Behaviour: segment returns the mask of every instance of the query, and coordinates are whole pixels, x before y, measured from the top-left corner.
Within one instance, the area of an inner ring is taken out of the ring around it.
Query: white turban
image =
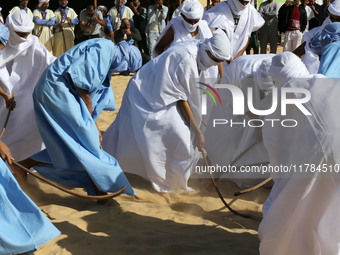
[[[304,78],[308,77],[310,73],[308,71],[306,67],[301,60],[301,59],[291,52],[283,52],[273,57],[272,60],[264,61],[260,66],[258,74],[259,82],[259,87],[265,90],[269,88],[275,84],[276,87],[280,87],[284,85],[289,79],[296,78]]]
[[[226,34],[220,29],[219,29],[215,31],[212,37],[204,40],[199,46],[198,57],[198,65],[200,70],[205,70],[210,67],[214,65],[217,65],[218,63],[214,61],[210,58],[206,52],[207,49],[215,58],[216,58],[220,60],[230,60],[232,56],[231,55],[232,50],[230,41]]]
[[[103,6],[105,5],[100,5],[96,8],[99,10],[103,10],[105,14],[106,12],[107,14],[107,7]]]
[[[42,4],[46,2],[49,3],[49,0],[39,0],[39,5],[38,3],[39,9],[42,5]]]
[[[245,7],[239,0],[228,0],[227,3],[229,6],[232,12],[232,14],[237,15],[241,15],[245,10],[248,6],[249,5],[248,3]],[[248,2],[251,0],[245,0]]]
[[[0,11],[1,13],[2,9],[0,6]]]
[[[26,33],[30,33],[34,27],[34,24],[31,18],[27,15],[25,11],[19,11],[12,14],[9,14],[6,20],[6,25],[9,29],[11,31]]]
[[[329,4],[328,9],[328,10],[331,14],[336,16],[340,16],[340,0],[334,0],[333,2]]]
[[[185,0],[181,6],[181,12],[183,15],[189,19],[201,19],[203,15],[204,11],[204,9],[202,5],[199,1],[195,0]]]

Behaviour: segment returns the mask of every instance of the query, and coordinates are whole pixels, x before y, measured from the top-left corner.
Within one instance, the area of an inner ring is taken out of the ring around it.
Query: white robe
[[[177,43],[193,40],[197,40],[198,42],[202,42],[206,39],[212,37],[212,33],[206,21],[200,19],[198,27],[199,29],[198,35],[199,39],[192,37],[183,24],[183,20],[182,16],[177,16],[171,20],[162,32],[156,44],[156,46],[166,33],[169,28],[172,27],[174,34],[174,39],[168,47],[169,48],[173,46],[179,44]],[[213,86],[218,79],[218,66],[212,66],[206,70],[201,72],[202,82],[206,82]],[[153,49],[153,58],[158,57],[157,53]]]
[[[75,40],[74,27],[75,27],[71,22],[65,21],[61,30],[59,27],[55,29],[55,32],[53,38],[53,50],[54,56],[58,57],[68,50],[74,46],[74,38]],[[76,15],[75,11],[71,8],[68,9],[67,17],[68,17],[72,20],[76,18],[77,18],[77,13]],[[55,16],[55,23],[57,24],[61,21],[62,17],[61,13],[59,9],[54,12]]]
[[[25,41],[20,43],[16,40],[19,36],[15,35],[11,35],[7,44],[0,57],[0,86],[5,92],[11,95],[16,92],[15,98],[16,106],[10,116],[8,124],[3,136],[2,140],[10,149],[16,161],[22,160],[42,150],[44,146],[36,125],[33,104],[32,93],[35,86],[42,73],[55,59],[39,42],[37,37],[30,34]],[[0,102],[2,106],[0,110],[0,118],[1,122],[0,126],[2,127],[5,121],[8,111],[5,106],[5,102],[1,97]]]
[[[340,180],[338,175],[325,174],[316,171],[309,174],[292,173],[273,175],[275,184],[263,208],[263,219],[259,227],[260,251],[260,255],[283,255],[340,254],[340,221],[339,217],[340,203]],[[288,166],[293,165],[314,164],[318,166],[339,164],[340,124],[338,116],[338,102],[340,95],[340,86],[331,81],[320,77],[318,81],[294,80],[283,87],[299,87],[307,89],[311,92],[311,100],[304,105],[313,115],[306,117],[297,107],[288,107],[287,116],[282,117],[277,111],[270,118],[292,118],[297,120],[299,124],[296,128],[286,128],[279,126],[275,128],[263,128],[263,135],[264,143],[269,153],[271,164]]]
[[[227,166],[237,158],[244,151],[253,145],[257,140],[257,129],[251,127],[239,125],[229,126],[231,125],[217,125],[213,128],[213,119],[225,119],[240,122],[245,118],[246,122],[250,119],[247,115],[241,116],[234,116],[232,112],[233,108],[232,104],[233,100],[228,89],[216,89],[222,100],[223,106],[218,105],[216,106],[209,100],[207,116],[203,116],[207,123],[207,127],[204,133],[206,140],[205,147],[208,153],[210,161],[213,165]],[[221,84],[230,84],[235,85],[241,89],[246,96],[247,94],[247,88],[252,87],[257,93],[259,88],[255,80],[256,73],[264,59],[273,58],[273,54],[254,55],[248,55],[242,56],[233,61],[226,68]],[[232,165],[239,166],[268,162],[269,158],[268,154],[262,142],[259,142]],[[245,174],[229,173],[224,175],[225,178],[230,178],[241,187],[246,187],[254,185],[259,182],[258,178],[265,178],[268,176]],[[259,105],[261,99],[258,92],[254,101],[254,106]]]
[[[35,24],[33,31],[35,36],[36,35],[39,39],[39,42],[45,46],[48,51],[52,54],[53,54],[53,28],[51,25],[50,27],[46,26]],[[55,15],[51,10],[47,10],[47,14],[45,18],[45,19],[49,19],[48,20],[54,17],[55,17]],[[41,12],[37,9],[33,11],[33,15],[38,17],[39,19],[43,19]]]
[[[179,44],[143,66],[130,81],[123,98],[122,105],[116,119],[103,135],[103,148],[117,159],[123,171],[139,175],[149,180],[157,192],[166,192],[178,189],[187,189],[187,182],[193,168],[196,164],[200,155],[193,145],[192,133],[177,105],[178,100],[188,101],[198,126],[201,121],[199,95],[195,78],[198,77],[197,60],[196,61],[198,48],[196,41]]]
[[[220,28],[226,32],[230,40],[232,47],[232,56],[233,58],[237,55],[239,51],[245,47],[252,32],[256,31],[261,28],[264,24],[264,20],[258,12],[252,5],[248,4],[246,8],[240,17],[239,22],[234,32],[234,22],[233,15],[229,6],[227,2],[222,2],[210,9],[204,14],[203,19],[207,21],[208,25],[214,30],[215,29]]]
[[[12,8],[9,12],[9,14],[12,14],[16,12],[21,11],[21,10],[19,6],[16,6]],[[29,17],[33,20],[33,14],[31,10],[27,7],[27,13],[24,9],[23,11],[25,11]]]

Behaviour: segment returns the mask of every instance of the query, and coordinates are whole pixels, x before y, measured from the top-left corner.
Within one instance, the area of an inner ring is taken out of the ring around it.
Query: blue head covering
[[[340,78],[340,41],[338,41],[328,45],[323,49],[321,57],[319,69],[318,73],[322,74],[328,77],[329,78]]]
[[[0,24],[0,39],[1,45],[2,43],[5,47],[9,38],[9,31],[7,27],[1,23]]]
[[[116,61],[113,62],[110,69],[111,72],[118,72],[128,70],[132,72],[136,71],[141,67],[142,63],[142,59],[141,54],[138,48],[132,45],[131,45],[125,41],[122,41],[116,45],[117,49],[119,49],[123,57],[123,61],[119,61],[119,63]]]
[[[313,38],[313,39],[310,46],[313,52],[318,55],[321,55],[322,50],[325,46],[329,44],[340,40],[340,24],[339,22],[336,22],[329,24]]]

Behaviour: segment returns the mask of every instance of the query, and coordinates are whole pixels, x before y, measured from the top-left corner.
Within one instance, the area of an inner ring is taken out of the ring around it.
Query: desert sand
[[[104,205],[97,205],[95,201],[85,200],[68,195],[30,176],[28,182],[28,186],[25,190],[51,221],[62,233],[59,237],[40,247],[35,254],[39,255],[54,254],[66,255],[71,254],[117,254],[121,255],[128,254],[196,254],[210,254],[247,255],[258,254],[259,243],[257,230],[262,216],[262,206],[270,190],[265,188],[261,188],[251,193],[235,198],[231,195],[236,191],[241,190],[234,184],[224,180],[219,181],[218,184],[226,200],[235,209],[250,216],[248,219],[234,215],[225,208],[212,187],[208,178],[198,178],[199,174],[194,174],[189,181],[189,186],[196,190],[192,192],[177,192],[166,194],[156,193],[148,182],[135,175],[127,175],[139,198],[122,195]],[[114,75],[111,82],[115,97],[118,110],[119,109],[125,88],[131,76],[125,76]],[[114,120],[118,111],[112,112],[103,112],[98,121],[101,131],[105,131]],[[85,192],[81,189],[73,189],[81,193]]]

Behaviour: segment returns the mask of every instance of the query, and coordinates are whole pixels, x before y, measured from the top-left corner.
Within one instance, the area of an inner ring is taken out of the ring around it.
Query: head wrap
[[[6,24],[8,28],[10,31],[26,33],[30,33],[34,27],[34,24],[31,18],[27,15],[25,11],[19,11],[12,14],[9,14],[6,20]]]
[[[121,41],[115,46],[121,51],[119,52],[123,55],[124,61],[121,61],[118,63],[115,61],[112,63],[110,71],[113,72],[119,72],[123,71],[128,70],[131,72],[135,72],[136,71],[141,67],[142,63],[142,57],[140,52],[138,48],[132,45],[131,45],[125,41]]]
[[[181,13],[186,17],[189,19],[201,19],[203,15],[204,11],[204,9],[202,5],[199,1],[195,0],[186,0],[181,6]]]
[[[294,53],[288,52],[284,52],[274,56],[271,60],[266,60],[260,65],[258,73],[259,85],[260,89],[265,90],[275,85],[275,87],[280,87],[284,85],[289,79],[294,78],[306,78],[310,74],[305,66],[299,57],[297,57]]]
[[[334,1],[330,3],[328,7],[328,11],[333,15],[338,16],[340,16],[340,0],[334,0]]]
[[[207,49],[215,58],[222,60],[230,60],[232,56],[231,55],[231,50],[232,52],[230,41],[228,37],[226,35],[222,30],[219,29],[215,31],[212,37],[204,40],[199,46],[198,55],[197,62],[198,60],[198,65],[200,70],[205,70],[210,67],[214,65],[217,65],[218,63],[214,61],[210,58],[206,52]]]
[[[115,1],[115,6],[119,5],[118,4],[118,1],[116,0]],[[125,5],[127,1],[128,0],[124,0],[123,5]]]
[[[0,11],[1,13],[2,9],[0,6]]]
[[[241,15],[245,10],[248,6],[249,4],[245,6],[238,0],[228,0],[227,3],[229,6],[232,12],[232,14],[237,15]]]
[[[106,15],[107,12],[107,7],[103,6],[104,5],[100,5],[96,8],[99,10],[103,10]]]
[[[9,31],[7,27],[1,23],[0,24],[0,39],[1,45],[2,43],[5,47],[7,43],[9,38]]]
[[[340,78],[340,41],[338,41],[328,45],[323,49],[321,57],[319,69],[318,73],[320,73],[328,77],[329,78]]]
[[[338,22],[333,22],[335,23],[328,24],[322,31],[318,32],[316,36],[313,39],[310,46],[313,52],[318,55],[321,55],[323,47],[327,45],[336,41],[340,41],[340,23]]]
[[[49,3],[49,0],[39,0],[38,8],[39,6],[39,9],[42,5],[42,4],[46,2]]]

